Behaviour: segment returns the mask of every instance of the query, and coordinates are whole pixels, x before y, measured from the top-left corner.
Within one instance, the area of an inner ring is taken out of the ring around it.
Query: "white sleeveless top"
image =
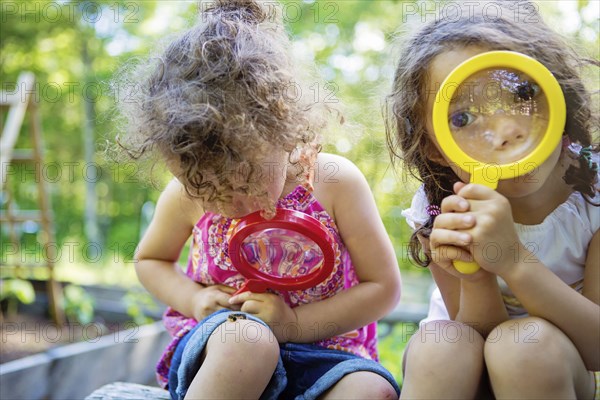
[[[515,223],[515,227],[522,244],[563,281],[579,292],[582,290],[586,257],[589,244],[594,234],[600,227],[600,208],[587,203],[579,192],[573,192],[565,202],[561,204],[538,225],[524,225]],[[402,211],[402,214],[413,229],[418,225],[424,224],[429,218],[426,209],[428,202],[422,185],[414,196],[410,208]],[[503,280],[498,276],[499,283],[506,307],[511,318],[524,317],[528,315],[526,311]],[[437,287],[432,294],[428,317],[423,322],[440,319],[450,319],[439,290]],[[596,193],[594,203],[600,202],[600,193]]]

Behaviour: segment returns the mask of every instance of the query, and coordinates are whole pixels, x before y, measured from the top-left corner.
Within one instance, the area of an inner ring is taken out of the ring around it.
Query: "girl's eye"
[[[537,84],[526,81],[517,86],[515,96],[515,100],[528,101],[536,97],[541,90]]]
[[[469,112],[461,111],[462,112],[457,112],[451,115],[450,119],[450,123],[455,127],[457,128],[461,128],[471,124],[475,120],[475,116]]]

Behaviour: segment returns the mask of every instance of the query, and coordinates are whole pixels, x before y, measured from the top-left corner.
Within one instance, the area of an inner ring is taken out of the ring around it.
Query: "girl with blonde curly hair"
[[[174,177],[160,196],[152,222],[141,241],[136,256],[136,270],[141,282],[151,293],[169,306],[163,318],[172,339],[157,366],[158,383],[169,389],[173,398],[398,398],[399,390],[392,376],[378,363],[376,322],[396,305],[400,294],[400,278],[396,258],[365,178],[351,162],[341,157],[319,152],[319,139],[328,110],[320,103],[310,104],[302,94],[297,70],[289,52],[289,39],[281,24],[281,12],[273,1],[267,6],[256,1],[220,1],[203,8],[196,25],[175,39],[150,67],[138,69],[128,77],[140,82],[120,105],[126,117],[126,133],[119,138],[120,145],[135,159],[154,151],[163,158]],[[310,290],[287,293],[276,291],[232,295],[245,281],[232,265],[226,244],[239,218],[261,209],[267,219],[279,208],[299,211],[318,219],[335,238],[335,268],[329,277]],[[189,236],[193,238],[187,270],[183,274],[176,262]]]

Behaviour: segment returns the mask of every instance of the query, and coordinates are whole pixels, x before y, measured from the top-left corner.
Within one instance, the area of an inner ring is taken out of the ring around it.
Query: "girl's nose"
[[[492,139],[492,145],[494,150],[503,150],[520,145],[526,140],[527,135],[526,131],[527,127],[510,118],[505,117],[507,116],[502,116],[497,119],[491,128],[494,131],[489,132]]]
[[[258,209],[254,207],[247,201],[234,201],[232,205],[233,205],[233,210],[235,214],[236,217],[244,216],[258,210]]]
[[[244,216],[261,209],[256,199],[249,196],[235,194],[232,199],[232,206],[233,212],[235,217],[240,217]]]

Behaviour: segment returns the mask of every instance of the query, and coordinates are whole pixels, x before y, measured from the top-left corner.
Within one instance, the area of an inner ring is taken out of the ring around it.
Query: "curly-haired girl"
[[[289,53],[289,39],[281,23],[281,14],[273,1],[266,6],[255,1],[220,1],[204,8],[196,25],[173,41],[151,67],[147,76],[135,71],[139,83],[121,105],[125,111],[127,132],[118,141],[135,159],[156,150],[175,177],[161,195],[152,221],[137,250],[136,271],[143,286],[169,306],[163,319],[173,338],[159,363],[157,373],[160,384],[169,389],[173,398],[381,398],[397,398],[399,390],[392,376],[377,361],[375,321],[390,311],[400,298],[400,276],[395,256],[365,179],[352,163],[341,157],[319,153],[319,133],[324,127],[326,110],[319,104],[310,104],[301,93],[297,69]],[[227,243],[238,218],[261,209],[267,218],[278,207],[304,212],[320,220],[335,238],[336,265],[330,277],[311,290],[290,293],[272,292],[232,294],[245,282],[229,259]],[[190,235],[193,239],[186,274],[176,265],[180,253]]]

